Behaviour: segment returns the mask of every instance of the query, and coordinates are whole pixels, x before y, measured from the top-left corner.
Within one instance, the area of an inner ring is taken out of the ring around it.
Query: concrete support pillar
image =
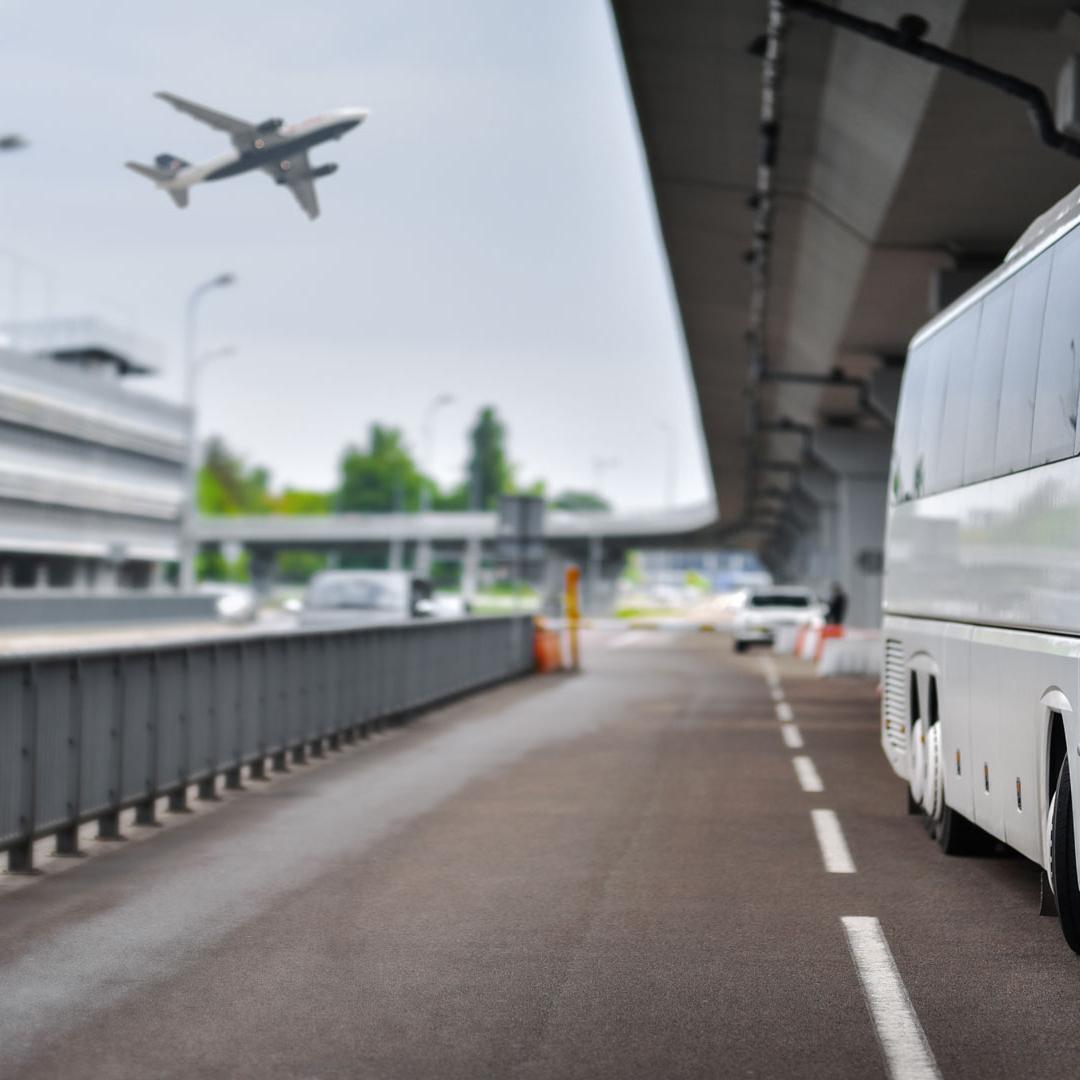
[[[38,590],[45,590],[49,588],[48,571],[48,564],[46,560],[42,559],[35,564],[33,589]]]
[[[152,564],[151,571],[150,587],[153,592],[164,592],[168,587],[166,562],[158,561]],[[76,572],[77,578],[84,570],[84,564],[80,561],[76,568]]]
[[[596,614],[603,598],[603,539],[597,535],[588,539],[587,570],[585,581],[585,611],[591,614]]]
[[[847,622],[855,627],[875,627],[880,626],[884,532],[891,439],[888,433],[859,431],[826,430],[815,434],[813,442],[814,455],[833,472],[836,507],[832,516],[835,528],[834,549],[835,580],[841,584],[849,598]]]
[[[2,559],[0,562],[0,590],[8,590],[14,588],[14,563],[9,559]]]
[[[404,542],[398,538],[390,542],[388,556],[388,569],[397,571],[402,569],[404,564]]]
[[[475,595],[478,588],[482,549],[481,541],[477,538],[473,538],[466,541],[461,580],[461,594],[466,601],[471,601]]]
[[[73,570],[73,588],[80,592],[87,592],[90,588],[90,564],[88,560],[82,559],[76,559]]]
[[[258,596],[264,596],[269,593],[273,585],[275,560],[276,552],[272,550],[258,549],[250,549],[248,562],[252,588]]]
[[[115,592],[118,588],[118,566],[114,562],[102,560],[96,564],[95,583],[94,592]]]
[[[430,577],[433,560],[433,549],[430,540],[419,538],[416,542],[414,571],[421,577]]]

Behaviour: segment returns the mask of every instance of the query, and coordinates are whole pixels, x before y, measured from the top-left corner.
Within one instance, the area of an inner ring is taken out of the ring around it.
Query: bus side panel
[[[1004,816],[1000,793],[1002,786],[998,779],[1009,771],[1001,760],[998,739],[1000,694],[1002,689],[1001,668],[1007,661],[1006,651],[999,643],[998,636],[1000,632],[989,628],[975,627],[972,637],[970,659],[971,690],[970,697],[971,768],[974,818],[976,824],[999,839],[1005,841]]]
[[[1075,726],[1073,719],[1080,672],[1080,640],[1063,636],[990,628],[976,628],[972,648],[972,727],[976,822],[1028,858],[1041,863],[1045,816],[1050,794],[1048,771],[1048,731],[1051,711],[1060,711],[1066,720],[1066,731]],[[986,788],[984,768],[988,768],[989,792]],[[992,725],[983,721],[992,716]]]
[[[946,804],[970,820],[974,821],[974,759],[972,753],[972,694],[971,659],[973,628],[960,624],[944,624],[943,631],[942,673],[938,690],[943,739],[942,753]]]
[[[994,783],[1000,783],[1006,843],[1037,863],[1041,861],[1042,809],[1039,804],[1039,762],[1045,760],[1048,710],[1040,701],[1046,690],[1071,673],[1055,664],[1054,645],[1062,639],[1049,636],[999,631],[1002,659],[998,741],[1001,776]]]

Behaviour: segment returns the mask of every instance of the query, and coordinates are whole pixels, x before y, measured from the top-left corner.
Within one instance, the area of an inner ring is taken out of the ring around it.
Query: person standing
[[[848,599],[846,594],[839,583],[833,582],[825,618],[828,625],[843,625],[846,614]]]

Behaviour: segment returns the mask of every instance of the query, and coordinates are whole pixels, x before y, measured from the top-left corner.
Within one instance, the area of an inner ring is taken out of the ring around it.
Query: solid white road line
[[[798,728],[795,724],[783,724],[780,729],[785,745],[791,749],[803,749],[804,743],[801,734]]]
[[[855,873],[856,869],[838,819],[834,811],[826,809],[813,809],[811,813],[812,821],[826,871],[833,873]]]
[[[941,1075],[924,1032],[899,973],[880,924],[876,918],[848,916],[842,919],[851,953],[883,1053],[889,1075],[894,1080],[940,1080]]]
[[[772,699],[776,702],[780,702],[784,700],[784,692],[779,686],[772,688],[771,693]]]
[[[791,705],[785,701],[781,701],[775,704],[776,715],[781,722],[791,722],[794,718],[794,714]]]
[[[824,791],[824,785],[810,756],[799,755],[791,759],[800,785],[804,792],[813,793],[819,793]]]

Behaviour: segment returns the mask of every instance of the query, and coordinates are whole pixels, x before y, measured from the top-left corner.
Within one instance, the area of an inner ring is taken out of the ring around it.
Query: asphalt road
[[[756,655],[735,658],[723,635],[638,631],[592,637],[581,677],[537,677],[460,702],[320,765],[304,768],[139,839],[0,891],[0,1075],[24,1077],[478,1078],[835,1077],[1021,1077],[1068,1075],[1080,1066],[1080,961],[1066,949],[1055,920],[1037,916],[1038,874],[1021,858],[947,859],[905,812],[904,794],[878,750],[875,693],[868,682],[814,680],[792,661],[771,669]]]

